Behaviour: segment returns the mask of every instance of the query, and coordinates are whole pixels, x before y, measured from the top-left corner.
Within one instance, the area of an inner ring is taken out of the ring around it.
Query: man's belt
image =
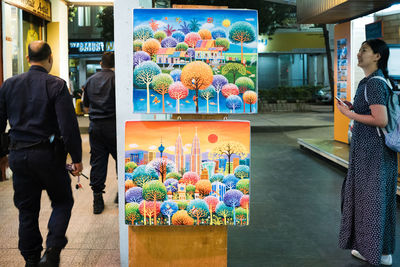
[[[51,144],[48,138],[47,140],[42,140],[37,142],[31,143],[33,142],[15,141],[11,141],[10,144],[9,149],[12,150],[18,150],[32,148],[48,148],[52,145]]]

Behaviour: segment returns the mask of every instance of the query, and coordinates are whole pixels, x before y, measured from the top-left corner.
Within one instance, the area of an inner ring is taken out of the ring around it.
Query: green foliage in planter
[[[298,87],[279,87],[268,89],[259,89],[259,98],[265,101],[268,101],[268,103],[275,103],[279,100],[285,100],[290,103],[295,103],[296,101],[309,102],[313,102],[315,101],[314,97],[316,93],[323,86],[302,86]]]

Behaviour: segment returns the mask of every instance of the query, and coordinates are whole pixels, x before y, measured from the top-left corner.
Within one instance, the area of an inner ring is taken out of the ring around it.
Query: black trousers
[[[117,168],[116,133],[116,123],[115,119],[105,119],[101,120],[94,120],[90,122],[89,131],[90,151],[91,155],[90,160],[91,169],[90,176],[90,185],[94,193],[95,192],[102,192],[105,188],[105,181],[106,181],[109,153],[114,158]]]
[[[65,235],[69,222],[74,201],[71,188],[71,180],[65,168],[65,155],[60,155],[56,156],[53,148],[49,146],[44,147],[15,150],[11,150],[9,156],[9,165],[13,172],[14,202],[19,211],[19,242],[18,247],[23,257],[26,259],[30,257],[39,257],[42,250],[42,237],[39,228],[38,220],[39,216],[42,190],[46,190],[51,202],[52,212],[48,222],[48,233],[46,241],[46,247],[64,248],[67,243],[67,239]]]

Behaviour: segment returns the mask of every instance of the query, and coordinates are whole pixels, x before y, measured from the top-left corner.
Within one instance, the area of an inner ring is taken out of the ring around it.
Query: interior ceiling
[[[296,5],[296,0],[264,0],[267,2],[273,2],[282,4],[295,5]]]

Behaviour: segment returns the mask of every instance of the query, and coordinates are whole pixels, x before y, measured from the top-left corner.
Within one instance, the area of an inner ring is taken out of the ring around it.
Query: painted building
[[[182,168],[186,167],[185,166],[184,161],[184,152],[183,148],[182,139],[179,131],[175,146],[175,168],[178,173]]]
[[[201,172],[201,156],[200,143],[199,139],[197,135],[197,129],[196,127],[196,132],[192,142],[191,153],[191,171],[194,172],[198,173],[200,176]]]

